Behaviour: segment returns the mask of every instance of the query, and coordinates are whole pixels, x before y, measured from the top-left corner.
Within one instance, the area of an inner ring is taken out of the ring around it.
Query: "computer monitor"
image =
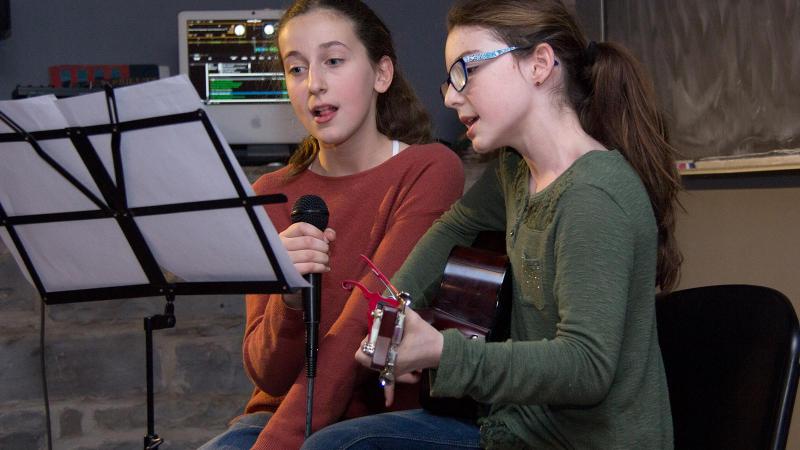
[[[289,101],[283,72],[278,58],[276,25],[284,11],[265,9],[259,10],[185,11],[178,13],[179,47],[179,73],[187,75],[205,103],[209,115],[230,144],[297,144],[307,134],[294,115]]]

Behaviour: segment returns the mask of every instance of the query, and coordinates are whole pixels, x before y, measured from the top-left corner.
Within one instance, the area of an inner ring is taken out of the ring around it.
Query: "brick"
[[[144,332],[140,333],[127,333],[98,337],[51,339],[48,345],[47,365],[50,395],[55,398],[108,397],[117,397],[141,393],[143,395],[146,390],[145,349]],[[158,348],[154,348],[154,388],[157,393],[163,386],[161,379],[161,361]]]
[[[38,338],[31,336],[19,338],[0,338],[0,353],[2,357],[0,361],[0,399],[5,402],[10,401],[42,398],[40,361],[38,343]]]
[[[18,432],[30,432],[41,433],[45,428],[45,416],[43,406],[41,410],[20,410],[18,406],[9,404],[7,405],[3,404],[0,408],[0,436],[6,436]],[[1,446],[0,448],[10,448]]]
[[[144,435],[146,431],[146,417],[147,413],[146,408],[146,402],[144,401],[140,404],[131,406],[102,408],[98,409],[94,412],[94,419],[100,429],[114,431],[136,429],[140,429],[145,430]],[[159,414],[158,409],[153,412]]]
[[[178,345],[175,350],[177,365],[176,380],[180,380],[181,391],[186,394],[205,394],[233,392],[251,392],[252,384],[244,372],[241,357],[241,335],[235,335],[219,336],[201,341],[194,341]]]
[[[235,417],[241,414],[249,397],[249,391],[233,394],[218,395],[208,396],[154,396],[154,421],[157,434],[161,430],[180,430],[199,426],[212,431],[220,432],[227,428],[227,424]],[[95,410],[93,416],[98,428],[104,431],[118,432],[137,429],[146,430],[146,403],[143,401],[137,404],[119,407],[102,407]]]
[[[0,435],[0,449],[36,449],[41,448],[46,439],[40,432],[35,433],[29,432],[17,432],[7,435]]]
[[[169,430],[181,430],[201,426],[205,429],[219,433],[226,429],[230,420],[242,414],[250,393],[249,390],[235,394],[231,393],[224,395],[202,396],[180,396],[168,398],[156,399],[155,412],[156,429]]]
[[[194,398],[183,396],[156,396],[154,407],[154,431],[166,441],[159,450],[172,448],[183,449],[195,449],[227,428],[228,422],[243,411],[245,403],[249,395],[245,393],[240,396],[219,396]],[[109,436],[122,433],[129,435],[132,430],[140,431],[142,438],[146,433],[146,413],[145,402],[135,405],[97,409],[94,414],[100,436]]]
[[[10,252],[4,247],[0,253],[0,302],[4,313],[11,311],[35,311],[37,304],[41,301],[37,292],[34,288],[24,277],[16,262]]]
[[[66,437],[79,436],[83,434],[82,423],[83,413],[75,409],[67,408],[61,412],[59,419],[60,431],[60,437]]]

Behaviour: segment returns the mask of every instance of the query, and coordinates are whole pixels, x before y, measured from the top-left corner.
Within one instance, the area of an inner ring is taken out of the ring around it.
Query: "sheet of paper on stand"
[[[138,129],[122,132],[120,148],[128,208],[236,198],[237,189],[224,167],[209,135],[200,120]],[[161,267],[178,278],[187,281],[275,281],[276,274],[243,207],[142,216],[134,218]],[[64,290],[146,283],[147,279],[114,218],[30,224],[15,227],[47,290]],[[98,210],[98,206],[34,152],[26,141],[0,142],[0,203],[9,217],[13,216]],[[98,92],[64,99],[47,96],[0,102],[0,110],[27,132],[110,124],[106,93]],[[155,81],[114,89],[119,123],[201,110],[204,106],[186,76],[176,76]],[[98,198],[104,198],[72,141],[65,139],[39,139],[41,149]],[[307,283],[294,268],[271,222],[262,207],[254,207],[254,211],[290,288],[304,287]],[[110,134],[93,134],[89,138],[111,180],[116,181]],[[247,196],[255,195],[246,177],[225,140],[219,135],[226,157],[232,164],[237,179]],[[0,234],[24,271],[24,266],[4,226]],[[15,132],[0,121],[0,134]]]

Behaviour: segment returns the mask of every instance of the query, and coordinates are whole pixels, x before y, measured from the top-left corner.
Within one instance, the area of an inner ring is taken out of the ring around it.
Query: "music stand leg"
[[[160,437],[154,432],[154,393],[153,370],[153,358],[152,331],[160,329],[171,328],[175,325],[174,307],[173,303],[174,299],[174,295],[168,295],[166,298],[167,302],[163,315],[156,315],[144,318],[144,324],[146,343],[146,366],[147,388],[147,434],[144,438],[144,450],[155,450],[165,441]]]

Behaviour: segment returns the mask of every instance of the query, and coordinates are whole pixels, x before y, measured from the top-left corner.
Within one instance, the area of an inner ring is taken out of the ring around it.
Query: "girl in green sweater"
[[[436,293],[449,252],[454,245],[470,245],[480,230],[504,231],[513,280],[510,338],[503,342],[471,341],[455,330],[438,331],[409,310],[395,371],[399,381],[415,381],[421,369],[434,368],[431,396],[470,397],[489,406],[488,413],[476,422],[416,410],[365,417],[333,425],[313,435],[303,448],[672,448],[673,440],[669,398],[657,336],[654,299],[657,287],[667,291],[676,281],[681,258],[674,239],[674,203],[680,185],[674,164],[674,155],[648,78],[628,51],[615,44],[588,42],[570,12],[556,0],[468,0],[457,3],[449,13],[445,60],[448,76],[441,89],[445,104],[457,112],[477,153],[502,149],[498,158],[466,195],[429,230],[392,280],[396,287],[411,294],[414,307],[425,306]],[[368,366],[371,359],[357,350],[356,359]],[[392,385],[385,392],[388,403],[392,401]]]

